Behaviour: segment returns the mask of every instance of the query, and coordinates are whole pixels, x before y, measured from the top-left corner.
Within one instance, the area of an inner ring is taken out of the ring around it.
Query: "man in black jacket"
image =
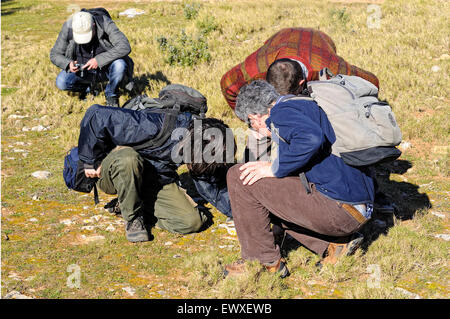
[[[231,218],[231,209],[226,185],[227,161],[232,163],[234,159],[234,149],[226,153],[226,142],[227,127],[222,121],[215,119],[195,119],[195,115],[185,111],[178,113],[171,136],[156,146],[136,147],[150,140],[157,140],[165,126],[167,114],[145,110],[138,111],[94,105],[87,110],[81,123],[78,147],[80,161],[84,162],[85,176],[99,179],[97,184],[101,190],[111,195],[117,194],[121,214],[126,222],[126,235],[129,242],[149,241],[149,225],[156,224],[160,228],[181,234],[191,233],[200,230],[207,218],[178,185],[177,168],[186,162],[199,194],[227,216]],[[205,158],[210,149],[211,159]],[[197,150],[199,144],[210,148],[203,147]],[[221,154],[232,154],[225,158]],[[200,140],[193,142],[197,135]],[[215,142],[210,144],[207,140]]]
[[[105,91],[106,102],[107,106],[119,106],[119,99],[117,88],[124,80],[132,81],[133,62],[128,55],[131,51],[131,47],[125,35],[120,31],[104,9],[94,9],[88,10],[84,9],[65,22],[59,35],[50,53],[51,62],[62,69],[56,80],[57,87],[62,90],[78,92],[83,96],[90,92],[92,84],[97,81],[108,81]],[[125,87],[131,90],[133,82],[129,82]]]

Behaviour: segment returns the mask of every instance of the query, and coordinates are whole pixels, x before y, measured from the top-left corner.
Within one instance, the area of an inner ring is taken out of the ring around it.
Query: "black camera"
[[[84,68],[85,64],[81,64],[77,63],[76,65],[75,63],[75,67],[79,69],[80,77],[82,77],[83,79],[84,75],[84,71],[83,66]]]

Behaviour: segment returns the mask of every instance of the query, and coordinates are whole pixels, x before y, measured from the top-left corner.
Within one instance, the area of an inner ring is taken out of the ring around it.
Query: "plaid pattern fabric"
[[[355,75],[364,78],[379,87],[379,82],[376,76],[369,72],[350,64],[336,54],[336,47],[331,38],[327,35],[319,30],[303,28],[286,28],[275,34],[265,42],[263,46],[247,57],[245,61],[235,66],[224,75],[221,80],[221,86],[222,92],[229,105],[234,109],[237,96],[241,87],[257,79],[265,79],[268,68],[275,60],[283,58],[289,58],[298,60],[304,64],[308,70],[308,81],[318,79],[318,72],[326,66],[335,74]]]

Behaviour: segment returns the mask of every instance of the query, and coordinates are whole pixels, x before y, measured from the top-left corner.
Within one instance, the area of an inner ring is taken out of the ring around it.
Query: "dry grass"
[[[107,215],[100,206],[94,208],[91,197],[66,191],[61,176],[63,154],[77,142],[79,121],[90,104],[104,102],[103,94],[86,103],[57,90],[54,83],[58,70],[50,63],[48,55],[71,5],[89,6],[89,1],[24,1],[2,1],[2,293],[17,290],[37,298],[175,298],[179,297],[238,298],[409,298],[398,287],[426,298],[449,298],[448,243],[434,235],[448,234],[449,190],[449,59],[444,56],[449,53],[450,28],[445,13],[450,11],[449,1],[385,1],[380,4],[382,15],[380,29],[367,28],[367,3],[338,3],[326,1],[202,1],[197,19],[185,20],[182,1],[103,1],[95,3],[107,8],[132,45],[136,76],[142,85],[147,80],[144,93],[155,95],[168,81],[188,85],[201,91],[208,99],[209,115],[221,118],[233,128],[243,127],[226,104],[220,92],[219,78],[230,68],[240,62],[280,28],[295,26],[320,28],[332,37],[340,55],[352,63],[377,74],[381,84],[381,97],[389,101],[402,128],[404,140],[410,143],[397,163],[380,168],[378,172],[383,190],[392,195],[401,212],[397,217],[375,216],[386,223],[385,228],[370,223],[365,230],[368,240],[365,250],[333,267],[315,268],[317,257],[302,248],[289,253],[288,260],[292,275],[283,281],[264,273],[260,274],[254,264],[250,275],[238,283],[220,278],[221,266],[238,258],[239,245],[217,226],[225,218],[213,209],[215,224],[204,232],[183,237],[156,230],[154,242],[134,246],[127,242],[118,219]],[[158,49],[157,37],[177,37],[182,29],[195,37],[199,32],[197,21],[212,16],[219,27],[208,35],[210,62],[189,67],[171,66],[164,63],[165,55]],[[81,289],[67,288],[67,267],[75,263],[82,268]],[[67,245],[80,235],[105,237],[101,242],[79,245]],[[147,12],[130,20],[117,14],[131,6]],[[29,175],[43,168],[53,173],[49,180],[36,180]],[[49,128],[44,132],[23,131],[39,124]],[[380,269],[379,285],[373,288],[374,269]],[[83,222],[98,215],[103,216],[96,225]],[[135,288],[133,296],[121,288]],[[73,220],[71,225],[60,224],[65,219]],[[111,198],[101,195],[102,205]],[[445,214],[443,220],[430,212]],[[432,66],[439,66],[440,72],[432,72]],[[111,223],[116,231],[105,231]],[[88,225],[96,226],[91,230],[82,227]],[[341,18],[332,12],[342,12]]]

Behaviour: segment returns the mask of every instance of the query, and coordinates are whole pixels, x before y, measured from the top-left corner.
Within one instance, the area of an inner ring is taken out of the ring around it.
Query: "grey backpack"
[[[393,161],[402,154],[395,146],[399,145],[402,139],[402,135],[391,108],[387,103],[379,100],[377,87],[363,78],[339,74],[328,79],[325,74],[328,70],[322,70],[320,80],[308,82],[307,87],[312,99],[324,110],[334,130],[336,137],[336,141],[332,146],[332,154],[340,157],[348,164],[354,166],[365,166],[387,161]],[[302,97],[294,97],[291,99],[305,99]]]

